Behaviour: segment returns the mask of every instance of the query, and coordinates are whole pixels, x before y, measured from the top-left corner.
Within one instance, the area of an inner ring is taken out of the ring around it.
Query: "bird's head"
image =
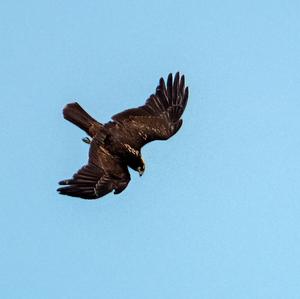
[[[141,161],[139,166],[138,166],[136,170],[138,171],[140,177],[141,176],[142,176],[145,170],[145,163],[143,159],[141,158],[140,162]]]

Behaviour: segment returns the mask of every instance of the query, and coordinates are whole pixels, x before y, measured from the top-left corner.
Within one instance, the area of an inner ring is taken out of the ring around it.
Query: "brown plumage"
[[[77,103],[68,104],[63,111],[64,118],[76,125],[86,132],[92,139],[85,138],[84,141],[90,143],[89,158],[88,164],[82,167],[77,173],[73,175],[72,179],[60,181],[59,184],[65,186],[56,190],[61,194],[89,199],[95,199],[103,196],[113,191],[117,194],[123,191],[127,186],[130,180],[130,175],[128,170],[128,166],[137,171],[142,175],[144,171],[145,167],[141,154],[141,148],[149,142],[156,140],[166,140],[175,134],[180,128],[182,124],[181,117],[185,109],[188,98],[188,87],[185,87],[185,78],[177,72],[173,81],[172,74],[169,74],[166,86],[163,78],[161,78],[155,93],[150,96],[144,105],[136,108],[126,110],[113,116],[111,121],[105,124],[101,124],[93,118]]]

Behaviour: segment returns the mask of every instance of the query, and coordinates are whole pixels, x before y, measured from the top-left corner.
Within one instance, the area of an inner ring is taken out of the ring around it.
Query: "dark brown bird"
[[[71,179],[60,181],[59,184],[65,186],[56,190],[61,194],[89,199],[95,199],[103,196],[113,191],[116,194],[121,193],[127,186],[130,180],[130,175],[128,170],[128,166],[138,172],[141,177],[145,169],[145,165],[141,155],[141,148],[146,144],[155,140],[166,140],[175,134],[180,128],[182,124],[181,117],[185,109],[188,98],[188,87],[185,87],[185,78],[177,73],[173,81],[172,74],[167,77],[167,87],[163,78],[160,79],[156,92],[149,97],[144,105],[136,108],[126,110],[113,116],[111,121],[105,124],[101,124],[93,118],[77,103],[71,103],[66,106],[63,111],[64,118],[76,125],[86,132],[93,139],[84,138],[83,141],[90,144],[89,157],[88,164],[82,167]]]

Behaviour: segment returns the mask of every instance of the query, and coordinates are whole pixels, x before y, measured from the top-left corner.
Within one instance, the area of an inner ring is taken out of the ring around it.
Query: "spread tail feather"
[[[102,125],[93,118],[76,102],[75,103],[71,103],[66,105],[66,106],[63,110],[63,114],[64,118],[79,127],[86,132],[89,136],[93,137],[102,126]]]

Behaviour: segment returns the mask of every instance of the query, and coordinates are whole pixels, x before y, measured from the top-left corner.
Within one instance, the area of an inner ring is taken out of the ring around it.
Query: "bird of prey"
[[[113,191],[117,194],[121,193],[127,186],[130,180],[129,167],[138,172],[141,177],[145,169],[145,164],[142,158],[141,149],[145,144],[155,140],[166,140],[173,136],[180,128],[182,124],[181,117],[185,109],[188,98],[188,87],[185,87],[185,78],[177,72],[173,80],[172,74],[169,74],[166,85],[163,78],[161,78],[154,94],[150,95],[145,104],[137,108],[129,109],[112,116],[112,120],[105,124],[101,124],[89,115],[77,102],[68,104],[63,110],[63,115],[65,119],[76,125],[88,134],[91,138],[86,137],[82,140],[90,145],[88,163],[84,166],[70,179],[60,181],[59,184],[64,186],[56,190],[61,194],[88,199],[97,199]]]

